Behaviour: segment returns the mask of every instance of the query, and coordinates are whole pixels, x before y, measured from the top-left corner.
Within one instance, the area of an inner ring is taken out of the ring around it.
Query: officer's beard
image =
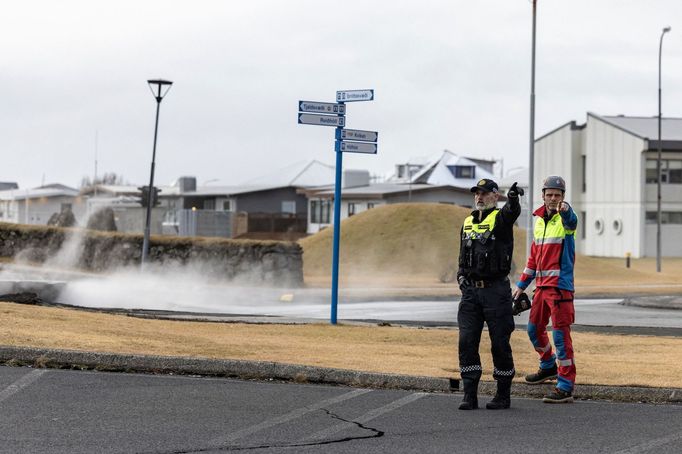
[[[486,203],[482,201],[478,202],[476,202],[475,207],[477,210],[482,211],[493,208],[497,205],[495,201],[493,201]]]

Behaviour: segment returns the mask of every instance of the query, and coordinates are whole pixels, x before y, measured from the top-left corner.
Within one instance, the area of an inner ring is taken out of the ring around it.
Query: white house
[[[0,191],[0,222],[6,222],[37,225],[46,225],[51,216],[69,208],[73,213],[79,225],[85,214],[86,208],[84,200],[77,189],[58,184],[51,184],[31,189],[12,189]]]
[[[410,174],[410,182],[434,185],[445,185],[460,188],[470,188],[483,178],[495,179],[493,172],[494,161],[491,161],[460,156],[446,149],[439,157],[425,164],[418,164],[418,171],[411,162],[408,169],[406,164],[400,164],[396,166],[396,175],[388,181],[405,181],[405,176]]]
[[[549,175],[562,175],[567,183],[566,200],[570,202],[579,216],[579,224],[576,243],[578,252],[593,256],[622,257],[628,252],[634,257],[652,257],[656,255],[658,121],[657,117],[603,116],[588,112],[586,124],[578,125],[573,120],[535,140],[534,187],[541,188],[543,178]],[[682,118],[663,118],[661,139],[662,155],[661,179],[662,191],[662,256],[682,256],[682,242],[678,241],[682,233]]]

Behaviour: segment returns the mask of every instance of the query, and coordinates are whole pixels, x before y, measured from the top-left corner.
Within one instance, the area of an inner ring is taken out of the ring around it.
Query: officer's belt
[[[489,280],[475,280],[471,279],[469,280],[472,285],[476,288],[485,288],[494,286],[499,284],[507,280],[507,278],[499,278],[501,279]]]

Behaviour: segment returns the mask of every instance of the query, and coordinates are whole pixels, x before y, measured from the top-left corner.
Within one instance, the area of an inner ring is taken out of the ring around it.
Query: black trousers
[[[491,343],[491,351],[494,365],[493,376],[496,380],[511,380],[515,374],[510,338],[515,326],[512,313],[512,302],[510,285],[508,279],[502,279],[481,289],[469,285],[463,292],[459,306],[457,319],[459,327],[459,356],[460,372],[463,379],[478,380],[482,372],[479,350],[480,340],[484,322],[487,324]]]

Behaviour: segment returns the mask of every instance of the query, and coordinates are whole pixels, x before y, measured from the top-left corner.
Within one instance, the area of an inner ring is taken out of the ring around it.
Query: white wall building
[[[571,203],[579,218],[579,225],[576,240],[577,251],[588,255],[610,257],[622,257],[629,253],[634,257],[654,257],[656,252],[657,178],[656,171],[658,142],[657,117],[601,116],[588,112],[586,124],[578,125],[573,121],[563,125],[536,140],[535,156],[534,187],[541,188],[542,180],[548,175],[562,175],[567,183],[566,200]],[[678,239],[682,233],[682,118],[663,118],[662,123],[662,168],[661,172],[662,194],[662,256],[682,257],[682,243]],[[539,188],[534,195],[540,206]]]
[[[86,210],[84,199],[80,197],[77,189],[58,184],[53,184],[31,189],[13,189],[0,191],[0,222],[5,222],[36,225],[45,225],[53,214],[58,214],[65,209],[71,209],[78,224],[83,218]]]

